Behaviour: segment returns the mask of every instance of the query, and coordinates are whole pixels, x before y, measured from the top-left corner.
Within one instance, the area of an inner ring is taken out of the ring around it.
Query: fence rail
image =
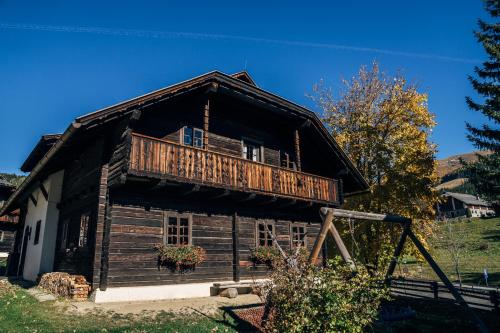
[[[453,296],[445,285],[436,281],[406,279],[393,279],[391,282],[391,291],[396,295],[406,296],[418,298],[429,298],[445,300],[454,300]],[[456,285],[456,287],[459,292],[464,298],[467,303],[471,306],[479,309],[496,311],[500,314],[500,291],[496,288],[490,288],[467,286],[461,285],[463,286]]]

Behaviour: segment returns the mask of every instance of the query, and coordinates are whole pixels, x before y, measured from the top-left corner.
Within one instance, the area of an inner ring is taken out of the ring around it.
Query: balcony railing
[[[272,195],[297,199],[334,203],[338,202],[338,182],[332,179],[291,170],[220,153],[186,146],[168,141],[149,137],[133,133],[132,138],[129,172],[140,175],[155,176],[182,182],[192,183],[241,191]]]

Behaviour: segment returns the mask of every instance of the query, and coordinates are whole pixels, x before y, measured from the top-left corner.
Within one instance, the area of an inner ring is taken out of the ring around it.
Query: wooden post
[[[433,292],[434,298],[434,299],[438,299],[439,298],[438,291],[438,285],[437,281],[432,281],[431,284],[431,288]]]
[[[233,279],[236,283],[240,281],[240,268],[239,245],[239,235],[238,216],[236,212],[235,212],[233,216],[232,225],[233,250]]]
[[[297,130],[295,130],[295,152],[297,168],[298,171],[301,171],[301,165],[300,148],[300,140],[299,131]]]
[[[389,283],[396,266],[398,258],[402,251],[407,238],[409,229],[410,229],[411,223],[409,222],[404,225],[402,234],[401,235],[392,258],[391,262],[390,262],[388,270],[386,274],[385,280],[387,284]]]
[[[480,332],[485,333],[489,333],[489,331],[479,316],[469,307],[467,303],[462,296],[444,273],[433,259],[420,241],[411,230],[408,230],[408,235],[413,242],[417,248],[422,254],[431,267],[438,276],[446,286],[454,297],[457,302],[465,307],[475,321],[477,327]]]
[[[335,228],[334,223],[331,223],[328,229],[333,238],[337,248],[339,251],[341,256],[345,263],[349,265],[351,269],[355,269],[355,267],[354,262],[340,236],[337,229]]]
[[[104,212],[104,220],[102,240],[101,257],[101,266],[99,282],[99,289],[103,291],[107,289],[108,280],[109,262],[109,251],[111,227],[111,221],[112,223],[111,214],[111,209],[109,199],[109,187],[106,192]]]
[[[321,250],[321,248],[326,237],[328,231],[333,220],[333,209],[328,209],[325,216],[322,215],[323,223],[319,234],[315,241],[314,245],[309,258],[309,262],[314,264]]]
[[[210,102],[210,98],[209,100],[208,98],[204,108],[204,113],[203,132],[203,141],[204,149],[207,150],[208,150],[208,142],[209,122]]]

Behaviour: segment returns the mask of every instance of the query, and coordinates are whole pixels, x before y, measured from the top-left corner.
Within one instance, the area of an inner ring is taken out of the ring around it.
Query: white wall
[[[52,271],[57,233],[57,227],[59,215],[59,211],[56,206],[59,203],[61,194],[63,177],[63,171],[59,171],[49,176],[43,183],[45,188],[49,194],[47,201],[39,188],[35,189],[32,193],[37,202],[36,207],[30,198],[28,203],[25,226],[31,226],[31,236],[27,241],[26,254],[23,273],[23,278],[31,281],[35,281],[40,273]],[[36,226],[37,221],[41,221],[41,226],[38,244],[34,245]]]

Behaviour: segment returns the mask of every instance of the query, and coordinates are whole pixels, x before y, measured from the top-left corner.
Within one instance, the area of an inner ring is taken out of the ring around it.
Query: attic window
[[[191,146],[199,148],[203,148],[203,130],[197,128],[185,126],[183,129],[183,143],[184,145]]]

